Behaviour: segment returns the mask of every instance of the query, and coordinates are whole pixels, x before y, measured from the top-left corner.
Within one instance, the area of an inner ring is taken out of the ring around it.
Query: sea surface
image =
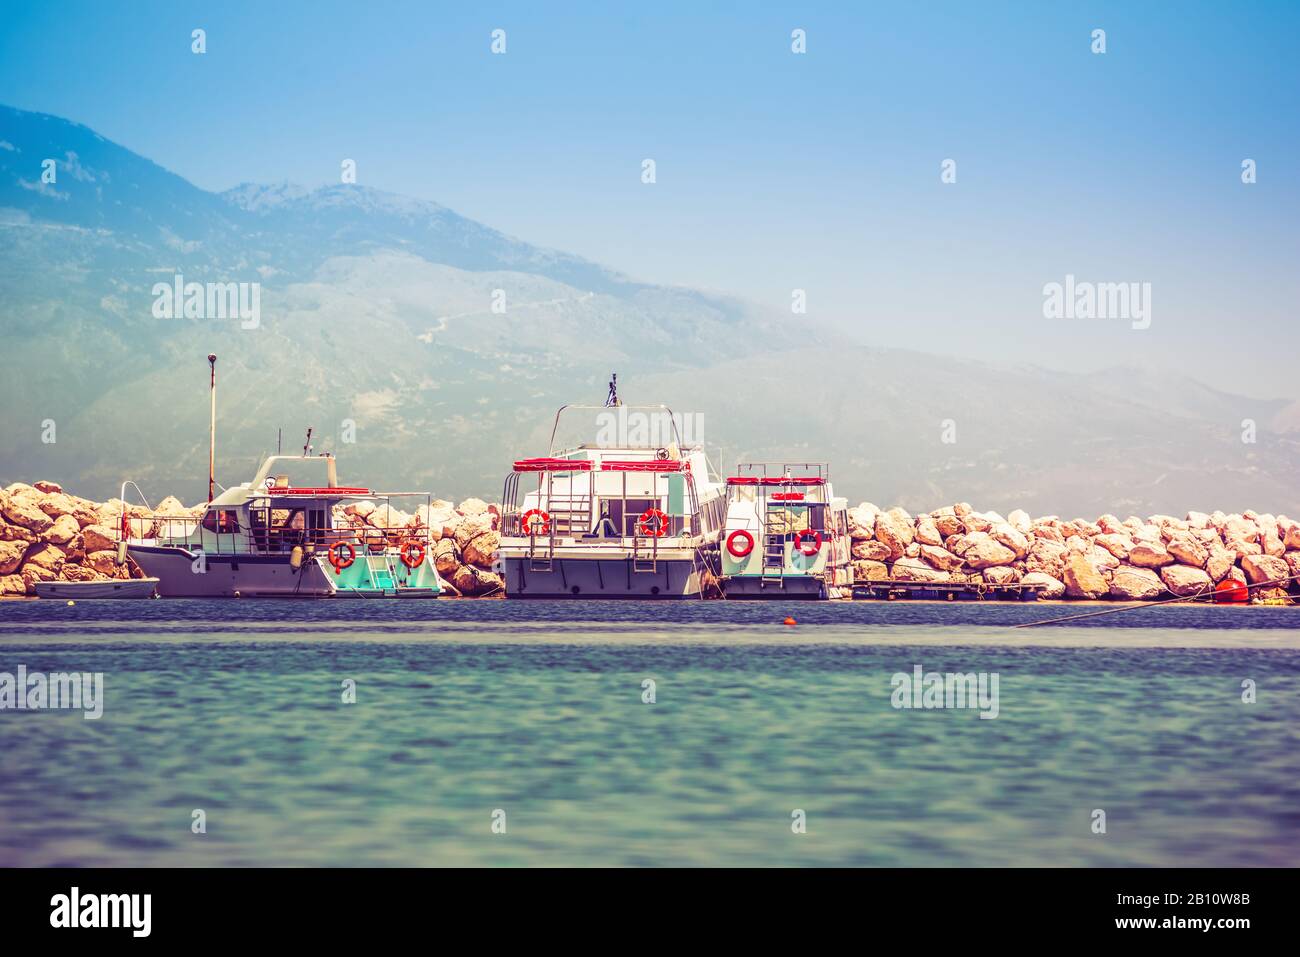
[[[1013,625],[1097,609],[1058,604],[889,603],[158,600],[0,602],[0,672],[103,672],[103,716],[89,721],[78,711],[0,710],[0,865],[432,865],[1046,865],[1051,866],[1294,865],[1300,862],[1300,609],[1172,606],[1137,610],[1028,629]],[[976,708],[895,708],[893,675],[927,672],[998,675],[997,717],[985,719]]]

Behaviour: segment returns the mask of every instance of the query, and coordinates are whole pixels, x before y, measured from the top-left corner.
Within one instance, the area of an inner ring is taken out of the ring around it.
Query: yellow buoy
[[[73,606],[75,605],[75,601],[71,600],[68,600],[67,603],[68,606]]]

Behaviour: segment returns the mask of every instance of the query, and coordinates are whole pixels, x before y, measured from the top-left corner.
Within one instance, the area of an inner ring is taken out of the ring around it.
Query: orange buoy
[[[795,626],[798,622],[792,617],[786,617],[783,622],[784,625],[789,626]]]
[[[1245,582],[1235,578],[1225,578],[1216,587],[1214,597],[1215,603],[1246,603],[1249,599],[1249,590]]]

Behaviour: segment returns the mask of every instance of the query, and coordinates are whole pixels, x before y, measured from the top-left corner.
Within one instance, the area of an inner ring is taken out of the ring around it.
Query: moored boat
[[[742,463],[726,481],[727,511],[722,550],[722,587],[726,598],[773,598],[852,599],[853,573],[846,499],[834,497],[826,463],[780,463]]]
[[[393,499],[422,496],[427,507],[430,497],[421,493],[388,493],[338,484],[335,458],[324,455],[268,456],[252,480],[226,490],[209,502],[200,516],[122,515],[125,551],[147,575],[157,579],[157,592],[163,597],[289,597],[322,598],[437,597],[445,587],[432,561],[428,527],[357,527],[335,524],[335,506],[365,500],[390,514]],[[312,473],[307,484],[295,484],[290,472]],[[148,530],[150,537],[129,537],[140,526]]]
[[[158,579],[154,578],[97,581],[45,581],[35,583],[35,590],[38,597],[44,599],[82,600],[87,599],[146,599],[158,597],[157,591]]]
[[[504,486],[502,531],[499,553],[510,598],[699,598],[716,588],[717,547],[724,516],[723,488],[702,447],[683,443],[676,417],[666,406],[618,406],[565,406],[557,412],[546,455],[517,460]],[[564,416],[584,416],[593,411],[614,424],[636,420],[663,424],[663,429],[609,428],[603,438],[561,447],[557,442]]]

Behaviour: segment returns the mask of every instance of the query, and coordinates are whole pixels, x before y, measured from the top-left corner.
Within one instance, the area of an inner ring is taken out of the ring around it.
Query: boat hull
[[[680,599],[699,598],[701,593],[701,576],[694,562],[688,559],[657,560],[653,570],[637,570],[631,558],[557,558],[551,560],[549,570],[526,558],[507,558],[503,561],[506,580],[506,591],[511,599],[576,599],[593,598]]]
[[[733,576],[724,579],[722,585],[724,595],[729,600],[770,599],[819,600],[829,597],[823,581],[819,578],[801,576],[785,576],[780,581],[768,580],[754,576]]]
[[[38,597],[44,599],[67,599],[71,600],[104,599],[147,599],[157,597],[157,587],[160,582],[155,578],[105,581],[71,582],[52,581],[36,583],[35,590]]]

